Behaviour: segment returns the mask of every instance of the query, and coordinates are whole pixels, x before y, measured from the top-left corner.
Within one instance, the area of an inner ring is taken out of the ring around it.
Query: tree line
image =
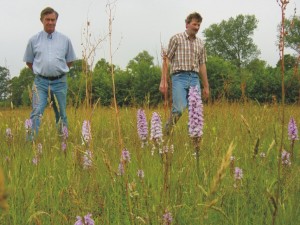
[[[226,99],[230,101],[253,100],[260,102],[281,101],[281,61],[274,67],[269,66],[266,61],[259,59],[260,52],[254,42],[252,37],[257,26],[258,22],[254,15],[238,15],[237,17],[224,20],[218,24],[213,24],[203,31],[205,39],[207,54],[207,70],[211,93],[211,100]],[[161,66],[154,63],[154,58],[146,51],[142,51],[127,64],[126,68],[122,69],[116,65],[111,65],[104,59],[100,59],[90,71],[86,71],[87,62],[83,59],[75,61],[68,75],[69,90],[68,95],[68,104],[78,107],[86,101],[87,79],[91,79],[89,90],[89,97],[92,103],[98,102],[105,107],[112,103],[112,69],[113,67],[117,102],[119,106],[133,106],[145,104],[149,106],[156,106],[164,100],[158,89],[161,73]],[[295,16],[286,20],[285,47],[295,50],[295,55],[285,55],[284,62],[286,97],[286,102],[293,103],[300,101],[300,77],[299,73],[300,37],[300,17]],[[35,75],[27,67],[22,69],[19,76],[11,78],[8,69],[0,66],[0,106],[31,106],[31,88]]]

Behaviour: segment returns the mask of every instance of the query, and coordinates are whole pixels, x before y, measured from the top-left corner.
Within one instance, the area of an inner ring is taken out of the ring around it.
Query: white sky
[[[185,30],[184,20],[189,13],[196,11],[202,15],[203,21],[198,35],[203,38],[202,31],[214,23],[219,23],[223,20],[227,20],[240,14],[247,15],[255,15],[258,20],[258,27],[254,32],[254,42],[261,51],[260,59],[265,60],[270,66],[275,66],[279,58],[279,52],[275,45],[277,33],[277,26],[281,20],[281,12],[277,0],[163,0],[116,0],[115,5],[112,40],[112,47],[115,52],[113,56],[113,63],[124,69],[130,60],[146,49],[155,59],[155,64],[159,63],[156,59],[160,53],[160,47],[161,41],[166,47],[171,36]],[[23,56],[28,39],[43,28],[39,18],[41,10],[48,6],[54,8],[59,14],[56,30],[65,34],[71,39],[78,59],[82,58],[82,35],[87,19],[91,22],[91,32],[95,39],[108,33],[108,25],[107,0],[0,0],[1,6],[0,27],[1,31],[0,38],[0,65],[9,69],[12,76],[17,76],[24,67]],[[109,42],[105,40],[96,52],[95,63],[103,57],[109,62]],[[300,8],[300,0],[291,0],[287,7],[286,16],[290,17],[294,12],[294,8]]]

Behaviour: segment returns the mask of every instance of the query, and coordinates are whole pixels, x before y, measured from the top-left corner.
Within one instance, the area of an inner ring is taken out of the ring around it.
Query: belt
[[[44,79],[52,81],[59,79],[66,75],[67,74],[60,74],[62,75],[47,77],[48,76],[38,75],[38,76]]]
[[[181,71],[176,71],[172,73],[172,75],[176,75],[182,73],[198,73],[195,71],[189,71],[179,70]]]

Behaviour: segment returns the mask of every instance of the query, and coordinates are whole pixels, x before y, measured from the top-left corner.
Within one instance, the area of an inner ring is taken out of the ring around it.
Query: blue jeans
[[[64,126],[68,126],[66,111],[66,107],[67,87],[68,89],[67,82],[67,77],[66,75],[61,78],[53,81],[45,79],[39,76],[35,76],[34,83],[32,89],[33,94],[32,103],[32,111],[30,115],[30,119],[32,120],[33,126],[32,128],[35,135],[37,136],[40,125],[40,121],[45,109],[47,104],[48,94],[49,92],[51,100],[53,103],[53,108],[55,113],[56,123],[58,126],[61,121]]]
[[[200,91],[200,84],[199,77],[198,73],[194,72],[182,72],[171,76],[173,77],[172,78],[172,112],[173,116],[174,114],[180,117],[187,106],[188,104],[188,95],[190,86],[198,86],[198,90]]]
[[[189,90],[191,86],[197,86],[199,91],[200,91],[200,82],[199,78],[198,73],[194,72],[183,72],[172,75],[172,111],[170,116],[165,126],[166,131],[166,135],[169,135],[172,129],[173,125],[175,125],[183,113],[184,109],[188,106],[188,98]]]

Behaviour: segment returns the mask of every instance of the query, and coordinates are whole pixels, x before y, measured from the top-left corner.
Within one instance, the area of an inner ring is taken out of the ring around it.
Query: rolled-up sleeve
[[[177,49],[178,43],[177,38],[174,36],[170,39],[169,44],[167,54],[168,59],[170,60],[174,57],[176,49]]]

